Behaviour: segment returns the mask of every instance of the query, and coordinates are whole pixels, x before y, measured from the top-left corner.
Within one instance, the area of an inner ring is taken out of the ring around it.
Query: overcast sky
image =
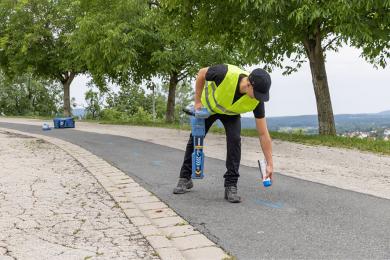
[[[359,57],[360,52],[356,49],[348,47],[344,47],[337,53],[327,53],[327,59],[326,66],[334,114],[374,113],[386,110],[390,110],[390,68],[382,69],[376,69],[362,58]],[[271,73],[272,83],[270,94],[270,101],[266,103],[266,116],[284,116],[316,114],[316,106],[309,65],[306,63],[299,71],[289,76],[283,76],[281,70],[276,70]],[[88,78],[83,75],[77,77],[72,84],[70,93],[71,97],[75,97],[78,104],[85,104],[84,95],[87,89]],[[253,116],[252,112],[245,115],[248,116]]]

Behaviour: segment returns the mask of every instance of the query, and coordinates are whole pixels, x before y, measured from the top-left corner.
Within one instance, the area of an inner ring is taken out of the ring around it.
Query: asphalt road
[[[135,179],[147,189],[154,193],[178,213],[212,240],[239,259],[262,259],[266,258],[287,259],[390,259],[390,200],[385,199],[289,177],[279,173],[274,173],[275,182],[272,188],[266,190],[261,186],[258,168],[240,166],[239,194],[244,198],[241,204],[231,204],[224,200],[223,176],[226,162],[206,157],[206,179],[194,181],[194,187],[191,192],[181,195],[172,195],[172,189],[176,184],[184,152],[176,149],[124,137],[91,133],[67,129],[58,129],[44,132],[37,126],[6,123],[0,123],[0,127],[4,127],[56,137],[78,145],[103,158]]]

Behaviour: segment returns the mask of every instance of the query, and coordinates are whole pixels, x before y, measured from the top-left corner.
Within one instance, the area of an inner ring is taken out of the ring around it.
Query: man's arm
[[[267,170],[266,168],[267,177],[269,177],[272,179],[273,168],[272,147],[272,140],[269,133],[265,117],[263,118],[256,118],[256,126],[259,136],[260,144],[266,160],[267,162]]]
[[[208,67],[206,67],[199,70],[196,80],[195,89],[195,109],[197,110],[201,108],[202,106],[201,101],[201,97],[202,93],[205,83],[206,74],[208,70]]]

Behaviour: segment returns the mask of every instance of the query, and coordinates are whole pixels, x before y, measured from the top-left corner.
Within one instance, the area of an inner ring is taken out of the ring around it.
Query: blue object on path
[[[45,131],[51,130],[52,128],[46,123],[45,122],[42,126],[42,130]]]
[[[205,135],[205,119],[209,117],[210,115],[209,111],[205,107],[195,111],[194,107],[188,107],[182,110],[190,116],[190,120],[193,140],[194,149],[192,155],[192,172],[191,179],[203,179],[204,175],[203,173],[204,167],[204,162],[203,143]]]
[[[53,118],[54,128],[75,128],[75,123],[73,118],[71,117],[67,117],[65,118]]]
[[[191,116],[191,124],[193,140],[194,149],[192,155],[192,178],[195,179],[202,179],[204,176],[203,172],[204,168],[204,162],[203,143],[205,135],[205,119],[203,118],[197,118],[193,116]]]

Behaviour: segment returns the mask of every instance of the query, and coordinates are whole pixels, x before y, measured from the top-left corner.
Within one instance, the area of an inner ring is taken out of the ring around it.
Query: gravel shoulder
[[[355,150],[317,146],[312,146],[273,140],[273,150],[275,171],[285,175],[336,187],[390,199],[390,156],[381,155]],[[124,136],[170,147],[184,150],[190,131],[182,130],[148,127],[113,125],[104,125],[93,123],[77,122],[75,130],[98,133]],[[250,137],[242,137],[242,157],[241,164],[257,168],[257,160],[263,158],[258,138]],[[205,152],[208,157],[225,160],[226,156],[226,146],[225,135],[208,134],[205,140]],[[44,122],[38,119],[0,118],[0,122],[18,123],[40,125]]]

